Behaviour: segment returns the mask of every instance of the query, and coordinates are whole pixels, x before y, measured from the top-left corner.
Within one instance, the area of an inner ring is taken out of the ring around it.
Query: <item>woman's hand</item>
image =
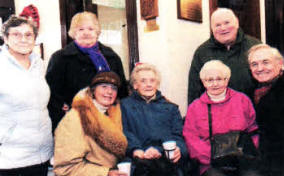
[[[133,158],[138,157],[136,158],[143,159],[144,159],[144,151],[140,149],[135,149],[137,150],[134,150],[133,154]]]
[[[111,170],[108,172],[108,176],[127,176],[127,173],[121,172],[118,170]]]
[[[180,147],[179,149],[178,145],[174,151],[174,154],[172,159],[170,160],[174,163],[177,163],[181,157]]]
[[[156,159],[161,157],[161,153],[155,148],[153,147],[151,147],[147,149],[144,154],[144,158],[147,159]]]

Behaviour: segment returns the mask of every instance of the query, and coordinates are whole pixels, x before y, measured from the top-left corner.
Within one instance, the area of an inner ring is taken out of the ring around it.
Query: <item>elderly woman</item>
[[[260,150],[263,157],[264,162],[262,167],[261,167],[264,171],[264,175],[273,176],[284,176],[284,135],[283,131],[284,121],[284,87],[283,64],[283,58],[277,49],[276,49],[264,44],[254,46],[250,49],[248,58],[252,75],[258,83],[258,86],[254,93],[254,100],[256,111],[256,120],[259,126],[260,134]]]
[[[51,89],[51,98],[48,107],[50,115],[52,120],[53,130],[55,129],[58,123],[64,115],[67,110],[71,108],[72,99],[79,90],[89,85],[92,79],[98,72],[107,71],[113,71],[119,75],[121,83],[121,87],[118,93],[118,97],[121,98],[127,96],[127,86],[121,61],[118,55],[110,48],[98,42],[98,38],[101,32],[99,22],[95,14],[88,12],[82,12],[76,14],[72,19],[68,34],[74,41],[69,44],[64,48],[54,53],[51,57],[46,76],[47,81]]]
[[[209,176],[230,175],[235,175],[232,173],[224,173],[220,170],[211,166],[211,146],[209,128],[209,112],[208,104],[211,104],[212,130],[212,137],[216,134],[225,134],[234,131],[245,131],[250,132],[255,130],[258,128],[255,121],[255,112],[252,104],[249,98],[244,94],[231,89],[227,87],[231,75],[230,68],[218,60],[212,60],[205,63],[200,72],[200,78],[206,90],[199,98],[189,105],[184,127],[183,133],[190,156],[200,162],[200,170],[201,174]],[[255,147],[258,143],[258,136],[252,136]],[[249,173],[246,170],[238,172],[242,175],[241,173]],[[253,174],[253,171],[249,172]]]
[[[82,90],[74,97],[71,110],[67,113],[59,124],[55,132],[55,140],[54,171],[57,176],[108,176],[126,176],[126,174],[114,169],[118,160],[123,158],[124,156],[127,145],[127,141],[122,131],[120,104],[116,101],[118,88],[120,84],[120,78],[113,72],[103,72],[97,74],[93,79],[89,87]]]
[[[174,167],[180,167],[180,164],[184,161],[188,154],[186,148],[182,135],[182,119],[177,105],[170,102],[164,97],[158,89],[160,82],[160,74],[153,65],[143,63],[137,65],[132,72],[130,81],[134,89],[132,95],[122,100],[121,105],[123,121],[123,129],[128,141],[127,156],[134,159],[134,164],[136,168],[134,172],[134,176],[161,175],[159,176],[166,175],[168,176],[176,174]],[[170,162],[165,157],[162,143],[171,140],[176,141],[177,147],[175,148],[173,157]]]
[[[2,30],[5,42],[0,53],[0,78],[1,82],[0,91],[0,176],[6,176],[10,175],[17,176],[47,176],[48,162],[53,153],[53,143],[51,129],[51,122],[48,113],[47,106],[50,95],[50,91],[44,76],[45,69],[42,59],[36,54],[32,52],[38,32],[33,23],[23,18],[12,16],[4,23]]]

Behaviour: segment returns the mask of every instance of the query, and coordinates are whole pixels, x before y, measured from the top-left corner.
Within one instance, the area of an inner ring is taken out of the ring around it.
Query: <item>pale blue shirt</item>
[[[42,59],[32,52],[29,58],[31,62],[29,69],[23,68],[13,56],[9,52],[6,45],[4,45],[0,54],[0,169],[8,169],[28,166],[42,163],[50,159],[53,153],[53,142],[51,128],[51,121],[48,114],[47,106],[50,95],[50,90],[45,79],[45,69]]]

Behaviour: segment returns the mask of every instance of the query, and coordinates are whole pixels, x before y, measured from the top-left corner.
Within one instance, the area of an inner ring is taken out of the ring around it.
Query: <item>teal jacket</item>
[[[191,65],[189,73],[188,82],[188,105],[195,99],[200,97],[200,96],[205,90],[201,81],[200,80],[199,73],[202,67],[207,61],[216,59],[220,60],[225,64],[230,67],[231,71],[231,78],[229,83],[229,87],[244,93],[250,95],[254,88],[255,84],[252,77],[250,73],[249,66],[247,59],[247,51],[254,45],[261,43],[258,39],[252,37],[244,34],[244,32],[240,29],[239,29],[237,38],[235,43],[228,51],[225,45],[221,44],[211,35],[211,37],[201,45],[198,48],[195,52]]]

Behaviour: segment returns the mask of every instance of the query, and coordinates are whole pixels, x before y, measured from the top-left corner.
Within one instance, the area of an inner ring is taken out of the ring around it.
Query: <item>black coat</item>
[[[243,31],[239,29],[237,38],[234,45],[233,44],[229,50],[227,50],[226,46],[220,43],[215,39],[213,35],[206,41],[198,47],[194,54],[191,65],[189,73],[188,82],[188,104],[192,103],[195,99],[200,97],[205,90],[205,89],[199,77],[199,73],[203,65],[208,61],[217,59],[222,61],[225,64],[230,67],[231,71],[231,77],[229,83],[229,87],[244,93],[248,95],[252,92],[255,86],[250,72],[249,65],[247,61],[247,51],[254,45],[261,43],[258,39],[245,35]]]
[[[260,149],[263,159],[263,164],[260,169],[265,169],[266,173],[263,175],[284,176],[284,76],[281,76],[272,86],[269,92],[263,97],[260,100],[256,107],[256,119],[259,126],[260,134]]]
[[[51,96],[50,101],[48,106],[49,112],[52,121],[53,131],[65,113],[62,109],[64,103],[68,105],[71,108],[72,99],[79,90],[89,85],[93,77],[96,75],[97,71],[89,56],[81,52],[76,46],[73,42],[62,49],[57,51],[52,55],[48,65],[47,71],[46,78],[51,90]],[[109,65],[111,70],[118,74],[120,76],[122,85],[119,90],[118,95],[119,99],[128,96],[127,85],[121,60],[117,54],[110,48],[99,43],[99,48],[102,54],[103,54]]]

